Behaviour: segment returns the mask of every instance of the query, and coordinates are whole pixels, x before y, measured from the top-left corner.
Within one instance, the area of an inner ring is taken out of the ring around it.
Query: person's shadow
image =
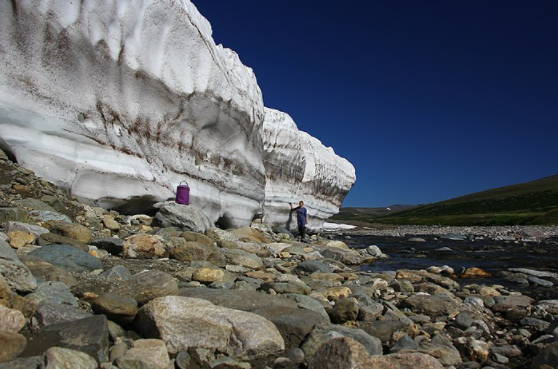
[[[289,231],[291,231],[291,224],[293,217],[293,210],[290,210],[289,213],[288,219],[285,225],[285,228]]]

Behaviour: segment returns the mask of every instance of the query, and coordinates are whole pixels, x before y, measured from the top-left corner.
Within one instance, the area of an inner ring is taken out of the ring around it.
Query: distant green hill
[[[356,217],[355,210],[347,211],[343,208],[335,218],[339,220],[349,220],[356,218],[360,221],[393,224],[408,224],[431,225],[435,224],[448,225],[499,225],[558,224],[558,175],[545,178],[525,183],[508,186],[475,193],[444,201],[431,204],[423,205],[400,211],[382,214],[377,211],[369,211],[370,217],[365,217],[366,212],[360,209]]]

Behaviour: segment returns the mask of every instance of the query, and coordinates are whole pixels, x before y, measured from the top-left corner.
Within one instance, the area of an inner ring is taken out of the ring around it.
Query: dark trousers
[[[304,223],[300,222],[298,224],[298,230],[301,237],[302,238],[304,238],[305,234],[305,230],[306,228]]]

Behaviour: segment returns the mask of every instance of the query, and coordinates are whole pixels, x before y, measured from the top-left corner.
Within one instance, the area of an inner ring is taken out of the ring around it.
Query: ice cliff
[[[293,206],[297,205],[299,201],[303,200],[308,210],[309,218],[308,226],[315,229],[323,226],[323,220],[336,213],[341,205],[344,198],[356,180],[355,170],[351,163],[335,154],[333,149],[325,146],[317,139],[305,132],[299,131],[293,119],[287,114],[266,107],[264,123],[264,164],[266,172],[265,201],[266,216],[276,222],[288,222],[291,228],[296,229],[296,220],[287,218],[289,214],[284,211],[290,208],[286,201],[293,202]]]
[[[68,190],[80,200],[108,208],[119,206],[132,212],[156,201],[174,197],[176,186],[184,179],[190,184],[192,202],[214,221],[237,226],[248,224],[256,214],[263,212],[271,223],[283,223],[289,204],[304,196],[315,226],[335,212],[355,180],[353,167],[307,134],[299,131],[292,120],[280,112],[264,109],[262,95],[252,70],[244,65],[234,52],[214,43],[210,24],[188,0],[97,0],[71,1],[61,0],[0,1],[0,145],[21,164]]]

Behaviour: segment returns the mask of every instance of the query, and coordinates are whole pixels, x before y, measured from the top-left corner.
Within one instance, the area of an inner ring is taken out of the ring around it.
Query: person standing
[[[304,206],[304,202],[300,201],[298,206],[294,208],[293,207],[292,203],[289,203],[291,208],[291,212],[296,210],[297,218],[297,224],[299,233],[301,237],[301,239],[304,239],[306,226],[308,222],[307,210]]]

